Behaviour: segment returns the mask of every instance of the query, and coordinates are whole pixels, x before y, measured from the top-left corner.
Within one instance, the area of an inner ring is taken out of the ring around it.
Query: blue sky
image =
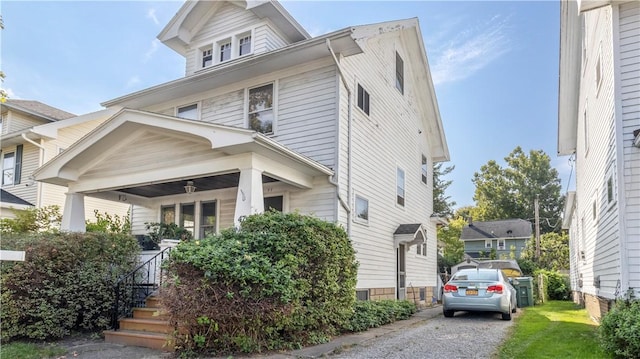
[[[281,3],[311,35],[315,36],[349,26],[416,17],[420,22],[451,157],[449,164],[457,167],[447,178],[454,181],[447,192],[459,206],[473,205],[473,174],[491,158],[500,162],[518,145],[525,150],[545,150],[558,170],[565,191],[570,177],[568,158],[556,156],[559,29],[559,1],[372,1],[285,1]],[[168,1],[117,1],[107,2],[85,1],[4,1],[0,5],[5,27],[2,33],[0,65],[7,77],[3,85],[12,98],[37,100],[73,113],[82,114],[100,109],[100,103],[122,95],[184,76],[184,59],[155,38],[180,7],[182,2]]]

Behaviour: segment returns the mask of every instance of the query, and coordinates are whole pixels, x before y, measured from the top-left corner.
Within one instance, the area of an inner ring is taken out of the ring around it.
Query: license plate
[[[468,289],[465,291],[465,295],[470,296],[477,296],[478,294],[478,290],[476,289]]]

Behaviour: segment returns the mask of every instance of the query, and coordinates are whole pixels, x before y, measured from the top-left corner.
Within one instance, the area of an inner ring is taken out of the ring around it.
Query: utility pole
[[[536,195],[535,202],[534,200],[535,218],[535,230],[536,252],[536,259],[539,260],[540,258],[540,238],[539,207],[539,195]]]

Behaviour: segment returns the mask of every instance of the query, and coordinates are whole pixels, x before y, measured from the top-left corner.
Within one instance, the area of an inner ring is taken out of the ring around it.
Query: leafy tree
[[[20,233],[55,232],[59,231],[60,226],[62,219],[59,206],[54,205],[40,208],[33,208],[21,210],[13,210],[15,218],[6,218],[0,220],[0,233]]]
[[[483,221],[516,218],[532,220],[534,216],[534,199],[539,198],[539,212],[541,233],[559,231],[560,217],[564,199],[561,195],[561,183],[557,171],[551,167],[550,157],[541,150],[531,150],[528,155],[518,146],[505,159],[507,167],[503,168],[493,159],[481,167],[480,171],[474,174],[473,182],[476,186],[474,197],[477,206],[471,211],[475,220]]]
[[[452,208],[456,205],[456,201],[450,201],[451,196],[447,196],[445,192],[452,182],[451,180],[445,180],[442,178],[451,172],[455,169],[455,166],[450,166],[443,169],[443,163],[438,163],[434,165],[433,176],[433,209],[434,213],[438,213],[447,217],[453,217],[453,212]]]
[[[570,265],[569,252],[569,238],[567,234],[560,234],[553,232],[544,234],[540,236],[540,257],[535,261],[537,268],[543,269],[551,271],[556,271],[565,269],[569,269]],[[534,260],[535,258],[536,247],[535,238],[533,238],[528,241],[522,256],[525,259]]]
[[[437,234],[438,241],[440,246],[442,255],[439,259],[438,267],[441,272],[446,271],[450,273],[451,266],[458,264],[463,260],[464,252],[464,244],[460,239],[462,230],[467,223],[464,218],[458,217],[449,221],[449,225],[438,229]]]

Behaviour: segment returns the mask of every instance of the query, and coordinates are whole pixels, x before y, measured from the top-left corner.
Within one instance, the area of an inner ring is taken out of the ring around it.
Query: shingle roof
[[[76,117],[76,115],[51,106],[45,104],[38,101],[30,100],[26,100],[10,99],[6,101],[5,105],[15,108],[42,115],[42,116],[56,121],[61,120],[67,119],[72,117]]]
[[[394,233],[394,235],[403,234],[414,234],[417,232],[421,225],[420,223],[416,224],[403,224],[399,225],[399,226]]]
[[[460,240],[467,240],[491,238],[529,238],[532,234],[532,226],[530,222],[522,219],[506,219],[508,220],[503,220],[480,222],[474,222],[464,227],[461,236]]]
[[[12,204],[23,205],[33,206],[34,205],[4,190],[0,189],[0,201],[4,203],[8,203]]]

